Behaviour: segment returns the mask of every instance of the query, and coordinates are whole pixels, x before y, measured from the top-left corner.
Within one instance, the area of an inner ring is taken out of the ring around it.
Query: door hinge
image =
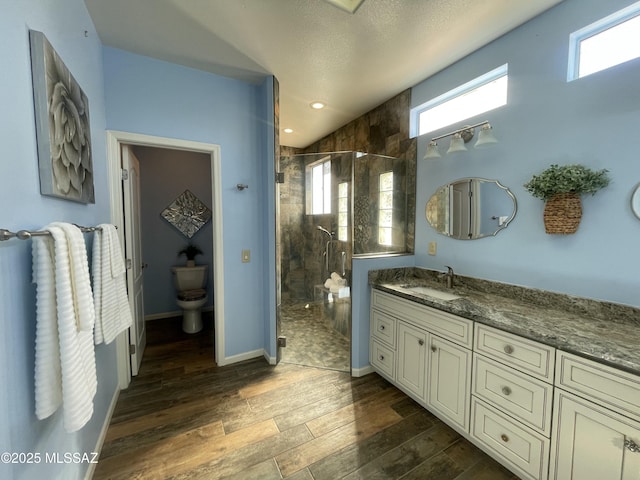
[[[275,182],[281,184],[285,183],[285,177],[284,172],[276,172],[275,177]]]
[[[131,269],[132,267],[132,260],[130,259],[126,259],[126,269]]]
[[[122,169],[122,179],[123,181],[128,180],[129,176],[128,170],[126,169]]]
[[[136,352],[136,345],[134,344],[130,344],[129,349],[129,351],[130,355],[134,355]]]
[[[279,336],[277,339],[277,346],[280,347],[286,347],[286,336]]]

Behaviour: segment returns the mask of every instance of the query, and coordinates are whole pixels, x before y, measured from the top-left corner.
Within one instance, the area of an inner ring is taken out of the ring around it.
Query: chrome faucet
[[[454,282],[455,274],[452,267],[445,265],[446,269],[447,267],[447,272],[442,274],[446,279],[447,288],[451,289],[453,286]]]

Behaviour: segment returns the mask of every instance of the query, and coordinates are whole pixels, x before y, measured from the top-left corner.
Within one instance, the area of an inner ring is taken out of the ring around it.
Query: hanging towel
[[[95,343],[110,343],[123,331],[130,327],[132,323],[132,317],[126,287],[125,265],[121,252],[119,241],[115,227],[109,224],[100,224],[94,235],[92,262],[92,271],[94,291],[94,301],[96,316]]]
[[[46,227],[52,237],[35,237],[33,249],[34,269],[34,280],[37,284],[36,349],[35,378],[36,416],[40,419],[48,417],[62,404],[64,429],[69,432],[77,431],[84,426],[93,414],[93,401],[97,388],[93,330],[95,318],[86,249],[82,232],[74,225],[63,223],[55,223]]]

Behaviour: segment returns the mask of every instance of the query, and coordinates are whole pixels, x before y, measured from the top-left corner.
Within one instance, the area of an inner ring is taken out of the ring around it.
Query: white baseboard
[[[100,455],[104,442],[119,396],[121,390],[117,386],[108,409],[104,422],[97,440],[96,445],[93,451],[98,453],[98,457]],[[89,463],[89,466],[85,475],[85,480],[91,480],[95,472],[96,463]]]
[[[275,365],[277,364],[276,359],[276,357],[271,357],[265,349],[263,352],[263,355],[265,359],[268,363],[270,365]]]
[[[251,351],[228,357],[225,357],[222,364],[219,364],[219,366],[224,366],[260,357],[264,355],[264,349],[259,349],[257,350]]]
[[[362,368],[353,368],[351,369],[351,373],[352,377],[360,377],[374,372],[375,371],[371,365],[368,365]]]

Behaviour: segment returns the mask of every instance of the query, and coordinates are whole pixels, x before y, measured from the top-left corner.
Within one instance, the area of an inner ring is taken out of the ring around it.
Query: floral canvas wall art
[[[30,36],[32,74],[41,194],[62,198],[83,203],[95,203],[88,100],[85,94],[43,33],[31,29]]]

